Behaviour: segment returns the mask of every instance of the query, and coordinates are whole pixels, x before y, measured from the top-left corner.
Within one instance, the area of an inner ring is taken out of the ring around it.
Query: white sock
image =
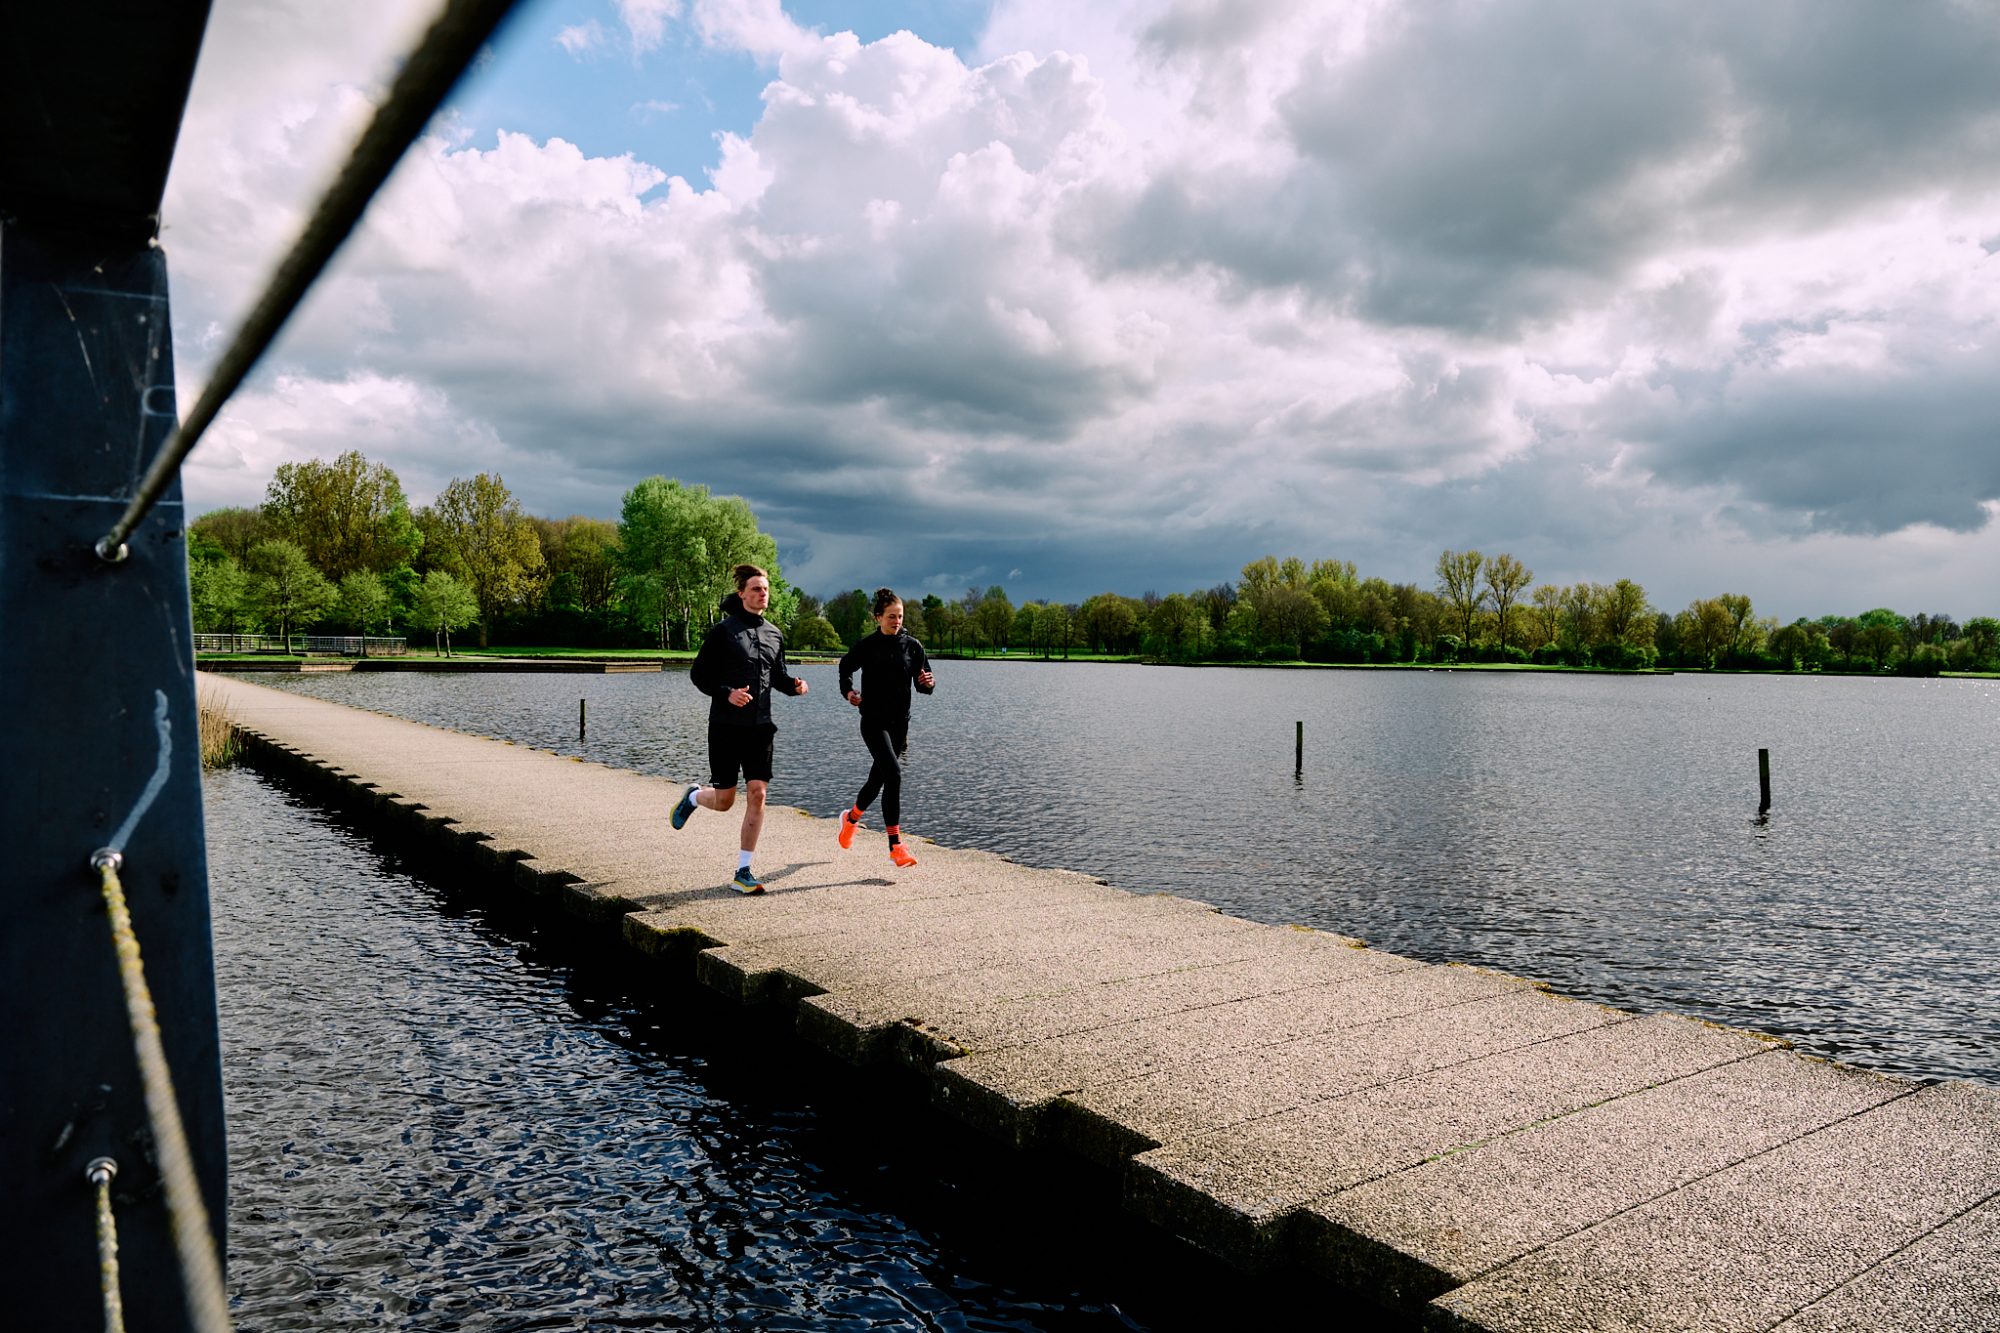
[[[752,858],[752,852],[748,851],[740,851],[738,871],[749,868]]]
[[[693,788],[692,795],[692,800],[694,805],[699,806],[700,802],[701,789],[698,785]]]

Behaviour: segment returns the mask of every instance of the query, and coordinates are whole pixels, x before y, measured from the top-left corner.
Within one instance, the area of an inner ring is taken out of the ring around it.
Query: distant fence
[[[265,653],[303,656],[316,655],[363,657],[400,656],[407,654],[407,639],[399,637],[233,634],[196,633],[193,638],[196,653]]]

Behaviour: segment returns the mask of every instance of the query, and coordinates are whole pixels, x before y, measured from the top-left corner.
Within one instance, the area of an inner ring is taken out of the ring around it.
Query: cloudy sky
[[[786,576],[813,593],[889,581],[909,594],[1001,583],[1016,600],[1210,586],[1262,553],[1352,559],[1364,573],[1429,585],[1442,548],[1514,552],[1546,583],[1636,578],[1665,610],[1728,590],[1783,618],[1888,606],[1966,616],[2000,612],[2000,8],[1968,1],[1596,0],[904,0],[860,6],[763,0],[527,0],[186,469],[193,509],[256,503],[277,464],[356,448],[395,469],[418,504],[455,477],[498,471],[532,514],[615,517],[624,490],[654,473],[746,497],[778,541]],[[164,210],[185,407],[432,12],[433,0],[217,0]]]

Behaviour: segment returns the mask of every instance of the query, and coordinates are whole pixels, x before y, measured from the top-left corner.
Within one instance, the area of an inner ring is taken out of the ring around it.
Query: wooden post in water
[[[1295,747],[1295,777],[1302,775],[1303,765],[1303,721],[1296,721]]]
[[[1759,814],[1767,812],[1771,804],[1770,753],[1768,748],[1759,748],[1758,758],[1760,789],[1760,797]]]
[[[586,699],[580,697],[579,702],[579,742],[584,741],[586,734],[587,721],[586,714]]]

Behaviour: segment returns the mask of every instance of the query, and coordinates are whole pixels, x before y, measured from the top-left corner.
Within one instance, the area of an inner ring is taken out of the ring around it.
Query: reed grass
[[[236,764],[241,758],[241,744],[234,719],[214,690],[203,690],[198,693],[198,723],[201,764],[204,770],[221,768]]]

